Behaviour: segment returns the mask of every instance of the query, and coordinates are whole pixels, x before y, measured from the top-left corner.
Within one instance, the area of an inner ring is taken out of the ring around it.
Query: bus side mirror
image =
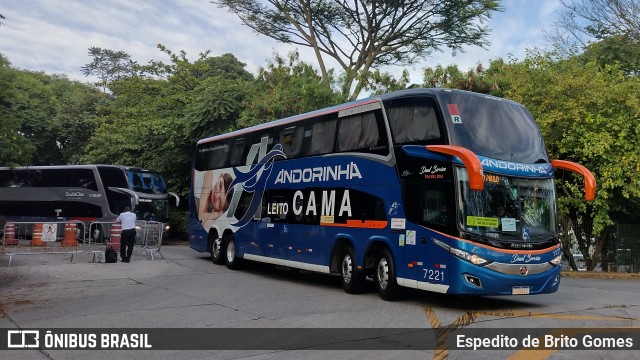
[[[476,154],[470,150],[460,146],[452,145],[427,145],[426,148],[430,151],[458,157],[463,163],[468,172],[469,184],[471,189],[480,191],[484,189],[484,180],[482,164]]]
[[[582,175],[584,180],[585,188],[585,199],[588,201],[593,201],[595,197],[596,180],[592,173],[585,167],[579,164],[573,162],[561,160],[552,160],[551,163],[554,168],[558,168],[575,172]]]
[[[180,202],[180,199],[178,195],[174,193],[170,192],[168,192],[168,194],[175,198],[175,207],[178,207]]]

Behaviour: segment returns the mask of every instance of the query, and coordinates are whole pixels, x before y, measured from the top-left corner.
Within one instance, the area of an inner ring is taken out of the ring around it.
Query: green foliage
[[[99,115],[108,97],[95,88],[76,82],[72,82],[61,80],[52,84],[54,93],[57,100],[55,116],[51,120],[55,127],[59,130],[55,140],[60,150],[63,162],[74,164],[80,163],[82,152],[92,135],[100,126],[103,120]]]
[[[0,68],[0,111],[2,119],[2,142],[6,141],[8,145],[2,146],[0,162],[7,165],[43,165],[71,163],[76,162],[92,132],[99,126],[97,114],[99,104],[104,100],[104,95],[93,87],[70,80],[63,76],[11,69],[8,61],[4,60]]]
[[[396,79],[393,75],[387,72],[382,72],[378,69],[363,76],[363,80],[361,82],[363,89],[371,92],[371,94],[381,94],[406,89],[409,82],[409,73],[406,69],[401,73],[400,79]]]
[[[17,101],[19,96],[18,90],[14,86],[16,80],[19,76],[19,71],[12,69],[8,60],[0,53],[0,166],[15,166],[25,164],[29,164],[35,151],[35,147],[24,135],[21,131],[24,117],[19,116],[18,105]]]
[[[230,80],[235,80],[254,81],[254,76],[245,69],[246,64],[239,61],[233,54],[228,53],[215,57],[209,57],[196,61],[205,65],[201,72],[194,71],[195,76],[201,79],[211,78],[213,77],[222,76]]]
[[[159,44],[159,49],[170,57],[170,63],[152,61],[145,65],[134,65],[129,75],[107,82],[112,96],[100,114],[102,124],[88,142],[82,161],[90,163],[102,163],[138,166],[158,171],[164,174],[171,189],[178,194],[187,195],[189,186],[186,180],[189,175],[193,148],[199,138],[224,132],[233,127],[242,108],[245,95],[252,86],[253,77],[233,55],[228,54],[218,57],[208,57],[208,52],[201,53],[196,61],[190,62],[184,51],[176,53]]]
[[[132,73],[132,67],[136,64],[131,59],[129,54],[128,54],[123,51],[116,51],[108,49],[104,49],[97,47],[90,47],[88,53],[93,59],[92,62],[81,67],[81,71],[87,76],[92,75],[96,76],[101,80],[95,84],[100,87],[105,91],[109,83]]]
[[[223,76],[216,76],[205,79],[196,88],[193,100],[187,107],[186,112],[186,119],[188,131],[187,137],[195,141],[198,139],[215,135],[226,132],[232,129],[241,112],[244,110],[244,101],[250,91],[250,85],[247,81],[228,79]]]
[[[287,59],[276,54],[265,68],[260,68],[257,81],[251,94],[245,103],[246,108],[241,115],[237,127],[245,127],[295,115],[344,102],[345,98],[324,85],[323,79],[312,66],[299,60],[298,52],[292,52]]]
[[[475,69],[471,69],[464,73],[455,65],[450,65],[446,67],[439,65],[434,69],[429,67],[424,69],[423,78],[423,86],[428,87],[449,88],[465,90],[488,94],[495,90],[497,87],[494,81],[487,76],[484,68],[479,64]]]
[[[602,67],[613,64],[619,64],[620,69],[624,71],[626,75],[635,76],[640,75],[640,40],[635,39],[624,36],[613,36],[588,45],[583,53],[579,57],[585,62],[595,61],[598,65]]]

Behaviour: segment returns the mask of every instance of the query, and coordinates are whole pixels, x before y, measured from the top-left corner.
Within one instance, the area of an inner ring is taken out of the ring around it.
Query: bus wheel
[[[398,299],[400,296],[401,289],[397,283],[396,277],[395,266],[392,255],[388,249],[383,249],[379,254],[376,263],[374,278],[379,295],[383,300],[390,301]]]
[[[225,253],[226,255],[226,264],[229,269],[236,270],[240,268],[242,259],[238,258],[236,255],[236,251],[235,240],[233,235],[227,235],[223,245],[226,249]]]
[[[351,294],[355,294],[363,292],[365,283],[365,276],[363,272],[356,270],[356,266],[355,253],[352,247],[348,246],[343,251],[341,265],[340,267],[341,271],[341,280],[342,286],[345,292]]]
[[[211,259],[214,264],[221,265],[225,264],[225,252],[223,247],[223,243],[222,239],[216,236],[216,238],[212,240],[211,247]]]

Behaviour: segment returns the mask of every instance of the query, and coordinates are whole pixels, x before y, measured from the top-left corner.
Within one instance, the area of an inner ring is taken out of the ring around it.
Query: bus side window
[[[370,112],[347,117],[341,119],[338,131],[338,151],[361,150],[376,150],[380,147],[386,145],[386,136],[381,136],[378,125],[378,121],[374,112]]]
[[[308,147],[303,155],[319,155],[328,153],[333,151],[335,138],[336,121],[334,118],[329,120],[314,122],[311,127],[311,141],[308,141]]]
[[[221,168],[229,166],[230,151],[229,146],[227,143],[216,142],[200,144],[196,149],[196,159],[195,170],[200,171],[209,170]]]
[[[304,132],[304,128],[300,126],[294,126],[283,129],[280,133],[279,136],[279,142],[283,147],[283,151],[287,158],[288,159],[294,158],[298,156],[302,147]]]
[[[214,169],[226,167],[228,164],[229,155],[230,155],[229,145],[225,144],[219,144],[213,147],[213,151],[209,152],[207,156],[207,169]]]
[[[240,139],[236,139],[234,142],[230,157],[230,164],[231,166],[242,165],[244,156],[245,144],[245,140],[246,139],[242,138]]]
[[[410,98],[408,99],[402,99],[386,104],[388,117],[395,146],[419,141],[439,139],[442,137],[438,122],[435,106],[431,101],[425,103],[425,98],[419,102]]]
[[[424,208],[423,221],[430,225],[443,226],[449,225],[451,218],[451,214],[446,196],[446,190],[438,187],[441,184],[434,183],[435,186],[429,186],[424,193]]]
[[[78,186],[92,190],[97,192],[97,186],[93,170],[87,169],[78,169],[74,171],[75,176]]]

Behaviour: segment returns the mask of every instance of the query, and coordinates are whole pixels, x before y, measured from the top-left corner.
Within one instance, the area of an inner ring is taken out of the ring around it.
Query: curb
[[[640,273],[627,273],[605,272],[596,272],[574,271],[561,271],[561,277],[580,278],[605,279],[619,279],[640,280]]]

